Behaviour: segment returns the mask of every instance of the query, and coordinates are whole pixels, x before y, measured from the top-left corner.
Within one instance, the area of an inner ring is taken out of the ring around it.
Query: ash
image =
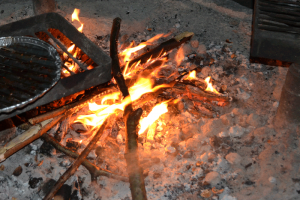
[[[80,8],[82,21],[86,28],[83,32],[104,50],[109,51],[109,35],[112,19],[117,16],[123,19],[121,32],[128,41],[134,40],[137,44],[159,33],[193,31],[195,35],[190,42],[183,45],[185,55],[184,64],[185,68],[202,65],[202,71],[197,73],[197,77],[203,78],[211,76],[217,89],[226,88],[226,93],[234,100],[227,106],[222,107],[216,106],[196,114],[189,109],[195,105],[191,100],[179,95],[181,103],[175,106],[172,111],[163,115],[156,121],[155,136],[151,141],[141,134],[139,142],[140,163],[143,168],[148,199],[182,199],[247,200],[299,199],[300,191],[299,160],[300,151],[298,147],[300,130],[292,127],[279,131],[273,127],[272,120],[276,112],[287,68],[258,64],[250,64],[249,57],[252,11],[229,0],[155,1],[145,1],[137,3],[131,0],[118,2],[104,1],[58,1],[58,12],[68,19],[74,8]],[[0,164],[0,199],[42,199],[50,187],[74,161],[38,139],[13,155]],[[93,183],[88,171],[81,165],[76,173],[64,184],[63,193],[69,193],[69,199],[118,199],[127,200],[131,199],[129,183],[105,177],[99,177]],[[120,116],[107,130],[107,135],[88,156],[88,160],[100,167],[123,176],[127,176],[126,163],[124,158],[125,140],[124,124]],[[0,12],[0,21],[1,25],[34,15],[31,6],[28,2],[2,1]],[[70,144],[70,138],[74,141],[84,140],[90,136],[83,133],[86,127],[72,125],[67,120],[49,130],[52,135],[59,134],[64,136],[61,144],[77,148],[80,153],[85,145]],[[144,110],[148,110],[162,99],[157,98],[145,105]],[[167,96],[173,93],[172,89],[168,89],[163,95]],[[21,134],[22,130],[17,127],[17,134]],[[173,66],[172,70],[181,70]],[[202,61],[195,59],[202,56]],[[174,65],[169,61],[170,67]]]

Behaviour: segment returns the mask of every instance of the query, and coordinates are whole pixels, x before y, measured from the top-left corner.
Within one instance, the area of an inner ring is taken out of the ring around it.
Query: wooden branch
[[[125,119],[126,138],[126,142],[125,157],[127,165],[127,169],[129,177],[130,186],[132,198],[134,200],[146,200],[147,198],[142,168],[140,166],[138,152],[138,134],[136,129],[143,111],[141,108],[140,108],[130,113],[129,113]]]
[[[125,157],[127,165],[127,169],[129,176],[130,187],[132,198],[134,200],[146,200],[147,198],[142,168],[140,167],[138,153],[138,140],[137,142],[138,135],[136,129],[137,126],[142,113],[142,109],[138,109],[133,111],[131,102],[125,108],[123,117],[125,121],[126,131],[126,150]],[[118,55],[118,37],[120,28],[121,18],[116,18],[113,22],[111,33],[110,46],[110,55],[112,59],[112,69],[113,75],[122,93],[124,98],[131,98],[128,89],[125,83],[125,80],[121,72],[120,67]]]
[[[115,179],[120,180],[126,182],[128,182],[128,178],[113,173],[105,169],[100,168],[95,165],[89,161],[85,159],[84,160],[82,163],[82,164],[90,173],[92,178],[90,179],[94,180],[98,177],[100,176],[104,176]],[[75,159],[77,159],[79,156],[80,155],[70,149],[62,145],[53,137],[48,134],[44,134],[41,138],[45,141],[52,145],[54,148],[71,157]]]
[[[28,120],[30,124],[34,125],[41,122],[46,120],[63,114],[67,112],[72,112],[74,108],[82,107],[87,103],[94,98],[95,98],[95,95],[91,95],[93,96],[88,97],[73,103],[71,103],[62,107],[48,112],[37,116]],[[113,85],[108,88],[111,88],[115,85]]]
[[[149,59],[150,58],[154,59],[163,55],[164,53],[169,51],[179,46],[183,43],[191,39],[194,34],[195,33],[189,32],[184,32],[167,41],[162,43],[158,46],[145,53],[130,61],[128,67],[129,65],[129,69],[135,62],[136,64],[139,60],[140,62],[140,64],[142,64],[146,63]]]
[[[120,26],[121,20],[120,18],[116,18],[113,20],[113,24],[111,32],[110,43],[110,56],[112,60],[112,71],[113,77],[114,77],[121,92],[122,92],[123,98],[129,96],[129,92],[127,87],[125,83],[125,80],[120,69],[120,65],[118,55],[118,41]]]
[[[64,115],[61,115],[51,119],[48,119],[40,123],[33,126],[28,130],[10,141],[4,147],[0,148],[0,162],[4,161],[7,158],[22,148],[40,137],[49,130],[56,124],[64,118]]]
[[[230,98],[209,92],[205,92],[198,88],[190,85],[186,85],[186,89],[188,92],[189,98],[195,101],[195,100],[204,101],[212,102],[213,101],[222,103],[222,106],[228,105],[230,101]]]
[[[93,138],[81,154],[74,162],[64,174],[62,175],[54,186],[44,198],[44,200],[51,200],[63,184],[67,181],[69,177],[73,175],[77,169],[85,159],[86,157],[94,147],[100,138],[106,126],[108,119],[106,119],[100,127],[97,132]]]

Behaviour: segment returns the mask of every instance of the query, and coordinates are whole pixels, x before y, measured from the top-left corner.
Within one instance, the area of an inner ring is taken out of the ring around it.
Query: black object
[[[232,0],[240,4],[241,5],[249,8],[252,9],[254,8],[254,0]]]
[[[46,93],[39,99],[23,108],[15,110],[9,113],[0,113],[0,121],[14,116],[30,110],[36,107],[43,105],[70,95],[75,93],[109,81],[111,78],[111,58],[106,54],[96,45],[92,42],[63,17],[56,13],[47,13],[8,24],[0,27],[0,37],[13,36],[30,36],[37,37],[35,33],[43,32],[50,38],[76,63],[84,72],[73,75],[63,79],[60,79],[55,86]],[[50,33],[49,29],[57,29],[76,45],[79,48],[91,59],[95,62],[98,66],[91,70],[86,70],[88,67],[76,59],[69,53],[64,45],[55,37]]]
[[[58,54],[55,48],[42,40],[30,37],[19,36],[17,37],[4,37],[0,38],[0,113],[2,112],[7,113],[13,111],[14,109],[21,108],[40,97],[57,83],[61,75],[61,67],[62,63]]]
[[[253,29],[251,47],[250,56],[253,58],[263,58],[279,60],[289,62],[300,62],[300,45],[299,41],[300,33],[300,2],[296,2],[291,0],[256,0],[253,18]]]
[[[275,118],[274,125],[278,127],[281,127],[286,126],[290,124],[300,124],[300,70],[300,64],[292,64],[289,68],[284,85],[282,89],[281,95],[280,102]]]

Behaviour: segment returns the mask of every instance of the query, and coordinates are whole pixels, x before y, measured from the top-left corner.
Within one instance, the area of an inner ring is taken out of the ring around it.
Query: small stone
[[[178,23],[176,23],[175,26],[176,28],[180,28],[180,24]]]
[[[192,151],[188,151],[183,154],[183,158],[192,158],[193,156],[193,152]]]
[[[204,182],[206,182],[212,185],[212,186],[216,186],[221,180],[220,176],[218,172],[212,171],[214,172],[209,172],[205,177]]]
[[[118,134],[117,137],[117,143],[122,144],[123,142],[123,136],[120,134]]]
[[[231,164],[236,165],[241,163],[242,159],[242,158],[239,154],[235,153],[229,153],[229,154],[225,156],[227,157],[225,157],[227,161]]]
[[[206,54],[206,46],[204,44],[200,44],[197,49],[197,53],[202,55],[205,54]]]
[[[195,139],[193,138],[189,138],[186,142],[186,149],[189,150],[194,150],[199,146],[199,142]]]
[[[171,146],[167,146],[165,149],[165,151],[172,154],[176,152],[176,149],[175,148]]]
[[[229,137],[229,133],[226,131],[221,132],[219,133],[219,137],[224,138],[225,137]]]
[[[271,176],[272,177],[268,177],[270,178],[268,179],[270,183],[276,183],[276,178]]]
[[[29,183],[30,187],[33,189],[39,186],[40,184],[43,180],[41,177],[39,178],[30,178]]]
[[[245,133],[246,129],[238,125],[230,127],[230,128],[228,132],[231,138],[232,137],[239,137],[243,135]]]
[[[239,108],[235,108],[230,112],[235,116],[239,116],[244,114],[244,110]]]
[[[205,163],[208,162],[208,153],[207,152],[203,153],[200,157],[201,161]]]
[[[153,178],[156,179],[161,177],[161,173],[155,172],[153,174]]]
[[[14,176],[19,176],[22,172],[23,171],[21,166],[20,166],[16,168],[13,173]]]
[[[184,109],[184,103],[181,101],[179,101],[177,105],[177,109],[180,111],[183,111]]]
[[[253,113],[249,115],[246,121],[249,125],[256,127],[259,127],[257,126],[261,125],[261,120],[260,116],[257,115]]]
[[[211,190],[209,189],[205,189],[207,190],[203,190],[201,193],[201,196],[205,198],[210,198],[213,194]]]
[[[205,77],[209,76],[209,73],[212,71],[210,67],[208,66],[204,66],[206,67],[202,68],[201,72],[204,76]]]
[[[197,48],[199,45],[199,41],[197,40],[193,40],[190,42],[192,47],[195,48]]]
[[[278,108],[279,104],[278,100],[277,102],[276,100],[273,104],[274,109],[275,108]]]
[[[185,55],[188,55],[192,53],[193,51],[191,45],[187,43],[186,42],[183,46],[183,51]]]
[[[233,197],[227,194],[226,194],[220,199],[223,200],[237,200],[237,198],[235,197]]]
[[[224,130],[227,126],[223,124],[221,119],[217,118],[213,119],[211,119],[206,122],[201,128],[201,131],[204,136],[208,137],[212,137],[214,135],[218,134],[223,131],[224,131]]]
[[[200,167],[203,163],[203,161],[197,161],[196,166],[196,167]]]
[[[71,165],[71,164],[70,160],[66,159],[65,159],[58,164],[63,167],[67,167]]]

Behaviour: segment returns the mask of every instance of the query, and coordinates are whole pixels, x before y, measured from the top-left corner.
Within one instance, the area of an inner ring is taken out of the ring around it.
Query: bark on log
[[[128,182],[128,178],[113,173],[105,169],[100,168],[95,165],[89,161],[85,159],[84,160],[82,163],[83,166],[89,171],[91,175],[91,179],[94,180],[98,177],[100,176],[104,176],[118,180],[125,181],[123,182]],[[71,157],[75,159],[76,159],[80,156],[77,153],[62,145],[58,142],[57,143],[56,139],[48,134],[44,134],[41,138],[45,141],[52,145],[54,148]]]
[[[7,158],[22,148],[40,137],[61,120],[63,119],[64,115],[60,115],[52,119],[49,119],[42,122],[33,126],[28,130],[10,141],[4,147],[0,148],[0,162],[4,161]]]
[[[54,196],[56,193],[61,187],[69,178],[71,176],[75,173],[77,169],[85,159],[90,152],[94,147],[100,138],[106,126],[108,119],[106,119],[100,127],[97,132],[93,138],[87,146],[80,155],[69,168],[66,172],[62,175],[54,186],[44,198],[44,200],[51,200]]]
[[[194,34],[195,33],[189,32],[184,32],[167,41],[162,43],[158,46],[145,53],[134,59],[129,62],[129,68],[135,63],[139,61],[140,61],[140,64],[142,64],[146,63],[149,59],[150,58],[154,59],[173,49],[179,46],[183,43],[191,39]]]

